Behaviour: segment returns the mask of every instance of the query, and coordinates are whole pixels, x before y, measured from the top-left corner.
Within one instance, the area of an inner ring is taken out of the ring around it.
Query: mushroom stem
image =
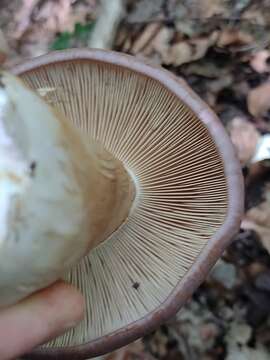
[[[131,179],[121,162],[116,159],[99,144],[84,136],[71,123],[49,106],[36,94],[30,90],[17,78],[5,72],[0,72],[0,222],[0,306],[10,305],[37,290],[49,285],[58,279],[92,249],[109,237],[127,218],[134,196],[134,189]]]

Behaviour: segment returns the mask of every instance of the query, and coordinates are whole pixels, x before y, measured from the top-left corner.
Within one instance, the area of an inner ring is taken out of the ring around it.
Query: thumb
[[[15,305],[9,307],[0,311],[0,360],[6,360],[11,359],[24,353],[29,351],[33,348],[59,335],[68,329],[75,326],[83,318],[84,308],[84,300],[82,295],[73,287],[62,282],[58,282],[50,287],[40,291],[34,294]]]

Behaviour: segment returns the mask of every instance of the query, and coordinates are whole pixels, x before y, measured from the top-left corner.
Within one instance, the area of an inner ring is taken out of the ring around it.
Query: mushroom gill
[[[121,161],[135,184],[135,197],[128,216],[123,224],[118,229],[80,261],[64,278],[78,287],[83,293],[87,301],[87,309],[84,321],[75,328],[45,345],[47,347],[67,347],[79,345],[98,339],[124,328],[158,309],[173,292],[181,280],[192,266],[208,242],[220,229],[226,218],[228,210],[228,184],[224,169],[224,161],[214,140],[207,127],[189,106],[159,80],[147,75],[120,65],[92,59],[76,59],[72,57],[68,60],[50,61],[16,71],[29,86],[40,93],[47,102],[61,112],[90,139],[102,145],[114,157]]]

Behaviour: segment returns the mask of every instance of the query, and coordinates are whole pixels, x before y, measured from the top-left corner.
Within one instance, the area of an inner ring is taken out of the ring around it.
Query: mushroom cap
[[[167,71],[150,65],[131,56],[100,50],[73,49],[48,54],[31,60],[13,69],[13,73],[20,75],[31,88],[38,90],[48,103],[65,113],[72,122],[95,140],[99,142],[113,155],[123,163],[135,183],[136,196],[126,222],[105,241],[92,251],[73,269],[66,276],[66,280],[72,283],[82,291],[86,299],[86,318],[75,328],[32,352],[29,357],[40,359],[83,359],[100,355],[124,345],[153,330],[160,324],[175,314],[201,283],[238,230],[243,210],[243,182],[241,170],[228,135],[216,115],[184,82]]]

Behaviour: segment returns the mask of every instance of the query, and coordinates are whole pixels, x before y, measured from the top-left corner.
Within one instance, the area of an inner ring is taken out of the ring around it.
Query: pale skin
[[[15,359],[19,356],[28,352],[35,347],[64,332],[68,329],[76,325],[83,318],[84,310],[84,301],[83,297],[76,289],[69,285],[62,282],[58,282],[53,285],[32,295],[13,306],[0,310],[0,360],[7,360]]]

